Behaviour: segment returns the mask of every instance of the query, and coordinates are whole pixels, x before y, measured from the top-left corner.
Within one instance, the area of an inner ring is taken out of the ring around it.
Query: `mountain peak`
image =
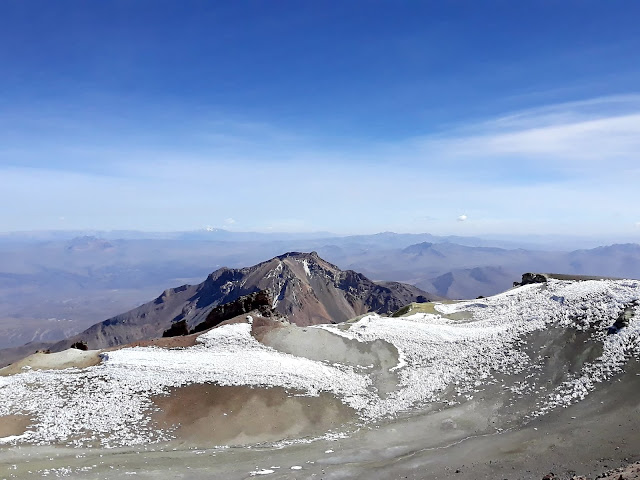
[[[433,243],[429,242],[423,242],[417,244],[411,245],[403,249],[401,253],[412,255],[417,255],[421,256],[427,254],[433,256],[441,258],[445,256],[440,252],[435,249]]]
[[[288,258],[309,259],[318,260],[322,260],[316,251],[308,252],[310,253],[304,252],[297,252],[293,251],[274,257],[281,260]]]
[[[324,260],[315,252],[289,252],[253,266],[237,269],[223,267],[210,274],[205,281],[197,285],[189,285],[168,290],[151,302],[95,325],[77,336],[55,345],[56,350],[67,348],[72,342],[83,341],[91,348],[102,348],[114,345],[159,337],[175,323],[182,322],[190,332],[208,319],[213,309],[262,291],[270,297],[270,307],[273,312],[300,326],[324,323],[339,323],[370,311],[386,314],[391,313],[412,302],[429,300],[436,297],[413,286],[400,283],[376,283],[359,273],[349,270],[344,271]]]

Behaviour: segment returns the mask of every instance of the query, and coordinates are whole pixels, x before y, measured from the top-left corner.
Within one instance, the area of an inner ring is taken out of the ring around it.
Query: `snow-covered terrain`
[[[323,329],[343,338],[359,342],[385,341],[394,345],[399,354],[399,362],[392,369],[398,376],[398,388],[384,395],[377,391],[371,366],[356,367],[330,361],[318,361],[283,353],[260,343],[252,336],[250,323],[227,325],[212,330],[200,336],[196,346],[178,349],[146,347],[126,348],[105,353],[101,365],[83,369],[25,371],[17,375],[0,377],[0,416],[24,414],[35,420],[24,434],[0,439],[4,444],[22,442],[114,446],[142,444],[171,438],[173,432],[160,430],[149,417],[155,408],[152,397],[166,394],[170,388],[199,383],[213,383],[224,386],[283,387],[299,395],[315,396],[327,391],[356,411],[361,422],[369,423],[416,411],[434,402],[452,405],[465,401],[487,385],[499,386],[515,397],[535,394],[536,405],[523,416],[531,418],[582,399],[600,382],[620,371],[630,356],[640,357],[640,308],[636,302],[640,297],[640,282],[631,280],[578,282],[551,280],[546,284],[527,285],[493,297],[450,304],[436,304],[439,315],[419,313],[397,319],[370,314],[349,325],[320,325],[307,330]],[[582,332],[601,347],[597,356],[584,362],[576,373],[565,373],[561,382],[544,388],[538,385],[545,358],[536,356],[531,338],[538,332],[561,332],[568,330]],[[607,329],[628,305],[633,305],[634,315],[627,326],[614,335],[607,335]],[[454,320],[446,317],[459,312],[470,312],[469,320]]]

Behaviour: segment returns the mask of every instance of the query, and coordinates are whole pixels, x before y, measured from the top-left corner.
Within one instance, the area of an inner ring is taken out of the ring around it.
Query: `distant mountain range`
[[[326,253],[319,249],[320,253],[343,267],[358,269],[372,279],[385,278],[410,283],[441,296],[456,299],[474,298],[479,295],[488,296],[509,289],[522,273],[529,271],[625,278],[640,278],[640,244],[622,244],[570,252],[511,249],[488,247],[473,247],[452,243],[436,243],[424,242],[399,249],[380,251],[362,251],[354,254],[342,249],[328,248]]]
[[[169,286],[200,283],[214,270],[223,267],[238,269],[272,258],[286,251],[317,251],[320,256],[340,268],[354,270],[375,281],[396,281],[411,284],[440,296],[454,298],[472,298],[491,295],[509,288],[525,271],[640,278],[640,247],[636,244],[621,244],[595,248],[566,251],[561,249],[519,248],[527,242],[494,241],[485,238],[385,232],[373,235],[337,236],[330,234],[251,234],[214,229],[207,231],[148,234],[141,232],[74,232],[82,235],[72,238],[73,232],[48,232],[0,235],[0,348],[15,346],[32,341],[56,341],[80,332],[99,321],[119,314],[151,300]]]
[[[373,282],[363,275],[351,270],[343,271],[318,256],[316,252],[308,253],[291,252],[253,266],[239,269],[221,268],[212,273],[200,284],[167,289],[154,300],[129,311],[96,324],[78,334],[57,343],[28,345],[14,352],[0,352],[0,363],[6,363],[6,359],[22,352],[40,349],[60,351],[78,343],[86,345],[89,349],[97,349],[160,337],[176,324],[183,323],[188,331],[199,331],[198,326],[206,322],[215,308],[233,302],[241,297],[258,292],[265,292],[270,300],[270,307],[273,312],[300,326],[328,323],[338,323],[368,312],[391,313],[412,302],[425,302],[440,298],[411,285],[394,282]]]
[[[207,227],[197,230],[181,231],[152,232],[136,230],[55,230],[0,232],[0,244],[15,244],[51,242],[62,242],[83,237],[95,237],[110,240],[218,241],[225,242],[258,242],[307,241],[326,240],[326,243],[367,243],[390,248],[399,248],[422,242],[432,242],[437,243],[448,242],[471,246],[493,246],[512,249],[519,248],[543,250],[556,249],[566,251],[585,249],[618,242],[636,242],[639,235],[623,237],[604,234],[598,237],[575,235],[521,234],[506,234],[475,236],[447,235],[435,235],[427,233],[405,233],[385,232],[357,235],[341,235],[330,232],[245,232],[212,227]]]

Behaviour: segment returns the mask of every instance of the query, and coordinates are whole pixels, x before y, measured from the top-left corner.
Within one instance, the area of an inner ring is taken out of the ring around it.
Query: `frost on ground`
[[[274,473],[274,470],[270,469],[260,469],[262,470],[257,470],[250,472],[251,477],[252,476],[259,475],[266,475]]]
[[[525,349],[527,335],[550,328],[574,329],[589,332],[592,339],[603,344],[602,354],[593,361],[583,364],[581,371],[541,397],[530,416],[544,414],[550,409],[581,400],[598,383],[621,371],[631,355],[640,357],[640,307],[635,307],[635,314],[628,326],[615,335],[607,335],[606,330],[626,306],[640,297],[640,283],[636,281],[592,281],[576,282],[551,280],[546,284],[528,285],[490,298],[435,306],[442,315],[464,311],[472,314],[472,320],[456,321],[437,315],[420,313],[397,319],[370,314],[350,325],[348,329],[327,325],[315,327],[361,342],[383,340],[392,343],[400,354],[396,370],[400,379],[399,388],[382,397],[375,388],[371,370],[335,363],[315,361],[283,353],[263,345],[251,337],[251,324],[234,324],[216,328],[200,336],[197,346],[173,350],[150,347],[127,348],[104,354],[103,364],[81,370],[31,371],[8,377],[0,377],[0,415],[26,414],[36,419],[24,434],[0,442],[63,443],[74,445],[100,445],[109,447],[147,443],[171,438],[171,432],[155,429],[149,416],[154,407],[151,396],[167,394],[169,388],[208,382],[225,386],[282,387],[310,397],[328,391],[357,411],[363,421],[374,421],[408,411],[438,400],[447,388],[471,395],[478,386],[496,382],[496,375],[515,375],[532,368],[532,359]],[[523,382],[518,388],[527,390]]]

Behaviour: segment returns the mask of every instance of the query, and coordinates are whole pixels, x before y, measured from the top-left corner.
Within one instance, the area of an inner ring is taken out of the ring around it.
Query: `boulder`
[[[514,282],[513,287],[521,286],[530,284],[541,283],[546,283],[548,279],[547,275],[539,273],[533,273],[529,272],[522,275],[522,282]]]

